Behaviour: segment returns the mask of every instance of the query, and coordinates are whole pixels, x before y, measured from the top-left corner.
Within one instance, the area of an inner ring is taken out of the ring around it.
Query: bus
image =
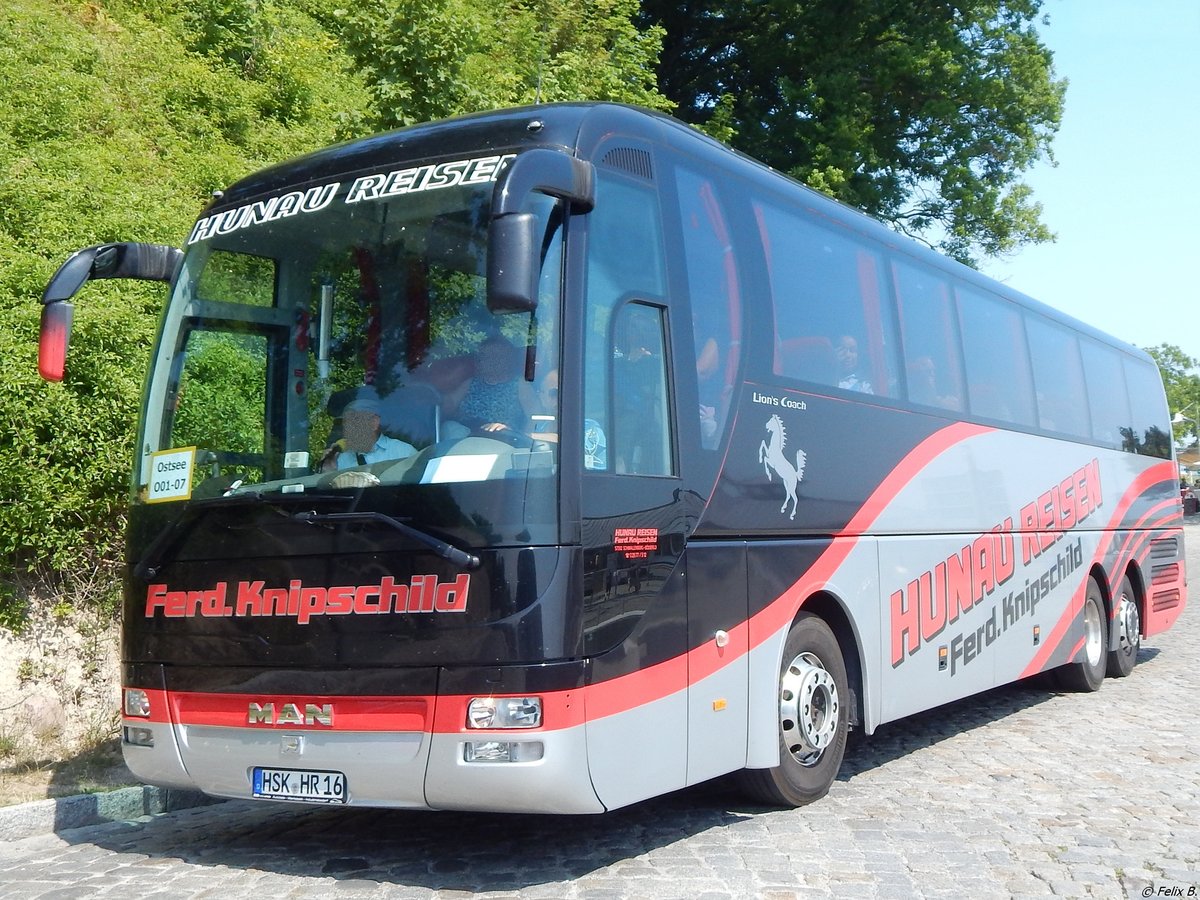
[[[868,735],[884,723],[1041,672],[1062,690],[1093,691],[1134,669],[1142,639],[1171,627],[1187,602],[1181,509],[1165,391],[1152,358],[911,241],[666,116],[616,104],[568,103],[471,115],[336,145],[257,173],[215,194],[180,249],[127,242],[79,250],[45,289],[40,364],[44,377],[64,378],[74,294],[92,278],[150,279],[170,284],[144,392],[133,470],[123,602],[121,735],[128,768],[147,783],[234,798],[386,807],[595,814],[729,774],[762,803],[795,807],[823,797],[837,777],[851,728]]]

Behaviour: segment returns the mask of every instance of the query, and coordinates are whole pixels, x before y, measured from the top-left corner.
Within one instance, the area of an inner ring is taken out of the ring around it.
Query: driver
[[[417,448],[406,442],[383,434],[381,430],[380,403],[376,397],[370,395],[357,398],[346,406],[343,415],[343,437],[327,452],[321,470],[345,469],[382,461],[404,459],[415,454]]]

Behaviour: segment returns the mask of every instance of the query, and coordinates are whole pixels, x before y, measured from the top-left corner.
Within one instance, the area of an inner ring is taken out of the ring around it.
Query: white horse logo
[[[795,466],[785,457],[783,449],[787,439],[783,423],[779,415],[772,415],[766,424],[766,429],[770,434],[770,438],[761,442],[759,453],[759,463],[764,465],[764,470],[769,481],[772,480],[771,470],[773,469],[783,483],[787,493],[779,512],[785,512],[790,501],[792,507],[789,519],[794,519],[797,505],[797,486],[802,479],[806,461],[806,453],[801,449],[796,451]]]

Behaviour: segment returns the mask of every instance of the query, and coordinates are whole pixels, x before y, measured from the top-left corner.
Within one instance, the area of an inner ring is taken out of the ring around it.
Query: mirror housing
[[[488,231],[488,261],[487,306],[492,313],[523,312],[536,310],[541,248],[537,232],[537,216],[520,210],[531,193],[540,193],[568,202],[578,210],[586,212],[594,207],[594,170],[591,164],[558,150],[535,148],[514,157],[500,174],[493,190],[491,218]]]
[[[74,307],[68,302],[89,280],[114,278],[170,282],[174,280],[181,266],[183,254],[179,249],[162,245],[135,243],[100,244],[77,251],[57,270],[44,291],[39,342],[39,371],[46,380],[61,381],[64,375]]]
[[[492,219],[489,225],[488,238],[489,250],[487,260],[487,308],[493,313],[531,311],[536,308],[539,276],[538,258],[537,217],[532,213],[525,212]]]

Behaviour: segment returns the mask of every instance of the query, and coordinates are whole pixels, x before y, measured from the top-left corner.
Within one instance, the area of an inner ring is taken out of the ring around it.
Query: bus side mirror
[[[541,193],[564,201],[585,212],[594,206],[594,170],[591,164],[559,150],[535,148],[516,155],[500,173],[493,190],[491,217],[488,232],[488,267],[487,306],[492,313],[533,311],[537,305],[541,246],[538,234],[538,219],[534,214],[522,211],[522,206],[532,193]]]
[[[49,282],[42,296],[43,307],[39,343],[39,371],[46,380],[61,381],[64,374],[74,307],[68,302],[90,279],[129,279],[171,282],[182,264],[183,254],[179,249],[162,245],[135,243],[118,243],[92,246],[76,252],[58,269]]]

